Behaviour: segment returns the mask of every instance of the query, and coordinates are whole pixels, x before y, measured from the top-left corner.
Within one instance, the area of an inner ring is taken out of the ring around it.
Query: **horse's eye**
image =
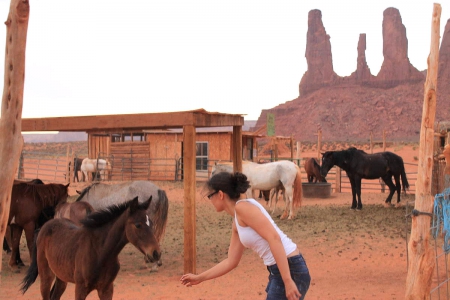
[[[135,223],[135,227],[137,228],[141,228],[141,223]]]

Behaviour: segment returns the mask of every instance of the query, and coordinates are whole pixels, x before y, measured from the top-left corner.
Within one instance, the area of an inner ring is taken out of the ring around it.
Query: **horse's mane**
[[[25,196],[26,195],[32,196],[38,199],[45,206],[54,206],[60,202],[60,198],[66,194],[67,194],[67,187],[61,184],[42,184],[24,183],[19,184],[26,186],[23,192]]]
[[[88,193],[91,188],[98,184],[99,183],[94,183],[89,186],[83,189],[75,201],[76,202],[81,201],[84,196]]]
[[[164,234],[166,226],[168,214],[168,206],[169,204],[167,196],[165,191],[160,189],[158,189],[158,196],[159,200],[156,205],[155,211],[153,216],[153,220],[154,230],[155,236],[160,243],[161,243],[161,239]]]
[[[130,206],[133,200],[132,200],[116,205],[109,206],[109,207],[92,213],[84,219],[80,221],[83,226],[87,228],[97,228],[115,220],[123,214]],[[139,203],[139,209],[145,208],[145,203]]]

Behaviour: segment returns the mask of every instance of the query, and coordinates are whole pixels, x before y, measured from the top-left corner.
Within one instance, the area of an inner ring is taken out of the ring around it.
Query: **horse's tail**
[[[36,280],[38,275],[37,254],[37,239],[40,228],[35,230],[34,235],[34,240],[31,255],[31,263],[24,278],[21,283],[21,288],[22,294],[24,294],[28,289],[35,281]]]
[[[401,166],[402,166],[401,175],[402,184],[404,192],[406,193],[406,189],[409,189],[409,185],[406,174],[405,169],[403,162],[403,160]]]
[[[166,224],[167,226],[168,212],[169,202],[165,191],[160,189],[158,191],[158,196],[159,200],[155,207],[155,209],[153,217],[155,236],[159,243],[161,243],[162,238],[165,232]]]
[[[297,173],[294,182],[293,204],[295,206],[296,206],[300,207],[302,203],[302,191],[301,172],[301,168],[297,166],[296,165],[297,171]]]

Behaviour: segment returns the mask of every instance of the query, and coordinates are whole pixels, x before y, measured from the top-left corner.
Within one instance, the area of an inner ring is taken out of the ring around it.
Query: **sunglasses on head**
[[[207,199],[211,199],[211,197],[217,193],[219,192],[217,191],[215,191],[205,197],[209,198]]]

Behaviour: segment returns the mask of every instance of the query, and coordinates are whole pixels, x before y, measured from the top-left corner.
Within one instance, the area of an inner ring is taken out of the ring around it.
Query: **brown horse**
[[[66,218],[72,220],[77,226],[81,226],[81,220],[85,218],[95,210],[88,202],[80,201],[76,201],[78,202],[68,203],[69,202],[60,203],[56,206],[55,213],[55,218]]]
[[[75,283],[75,300],[85,299],[91,291],[96,290],[100,299],[113,299],[113,283],[121,267],[117,257],[126,244],[131,243],[144,254],[145,258],[152,262],[159,260],[161,253],[158,242],[154,234],[153,225],[147,213],[152,197],[143,203],[139,203],[137,196],[133,200],[90,214],[86,219],[82,220],[82,227],[78,227],[71,221],[65,218],[51,220],[43,226],[37,236],[32,258],[32,262],[23,280],[21,289],[24,294],[34,282],[39,274],[41,295],[44,300],[53,299],[59,299],[64,292],[68,282]]]
[[[12,239],[10,226],[7,226],[5,236],[3,243],[3,249],[7,254],[11,253],[11,251]],[[16,179],[15,178],[13,184],[23,183],[40,184],[44,184],[43,180],[38,179],[34,179],[30,181],[24,181]],[[23,267],[23,262],[21,261],[19,252],[17,252],[17,256],[16,261],[18,265],[22,265]],[[42,223],[41,226],[43,225]]]
[[[316,158],[309,158],[305,160],[304,164],[304,168],[307,175],[308,182],[310,183],[314,182],[315,184],[317,181],[322,182],[326,182],[326,178],[322,176],[320,172],[321,170],[320,166]]]
[[[67,201],[69,184],[65,185],[61,184],[35,184],[24,182],[13,184],[11,195],[11,202],[8,220],[8,224],[11,230],[11,246],[12,250],[9,265],[13,270],[17,268],[17,259],[19,250],[20,238],[24,230],[28,248],[31,255],[34,234],[34,230],[49,219],[53,218],[54,210],[58,203]]]

